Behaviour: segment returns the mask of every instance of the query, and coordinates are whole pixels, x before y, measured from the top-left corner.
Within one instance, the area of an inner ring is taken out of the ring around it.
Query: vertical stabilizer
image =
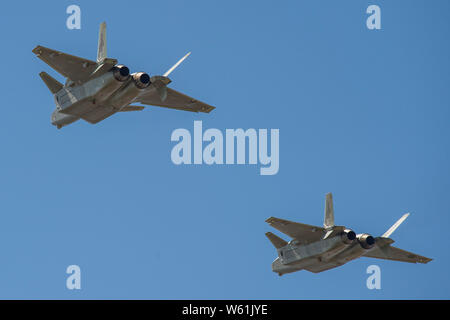
[[[98,47],[97,56],[97,63],[99,63],[103,61],[107,56],[107,52],[106,35],[106,23],[104,22],[102,23],[101,23],[99,31]]]
[[[387,238],[391,237],[390,236],[400,225],[409,215],[409,213],[406,213],[393,225],[380,237]]]
[[[191,53],[192,52],[189,52],[183,57],[174,65],[162,76],[167,77],[168,77],[170,73],[178,67]]]
[[[326,195],[325,207],[324,220],[324,227],[327,229],[334,227],[334,215],[333,202],[332,195],[333,194],[329,193],[327,194]]]

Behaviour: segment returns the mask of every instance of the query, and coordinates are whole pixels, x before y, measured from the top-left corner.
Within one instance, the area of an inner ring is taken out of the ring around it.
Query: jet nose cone
[[[56,125],[55,123],[57,120],[56,111],[54,111],[53,113],[52,111],[51,118],[51,124]]]

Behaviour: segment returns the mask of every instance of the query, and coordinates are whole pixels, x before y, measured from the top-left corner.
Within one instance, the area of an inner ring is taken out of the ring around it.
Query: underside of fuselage
[[[335,237],[316,244],[314,243],[302,246],[287,248],[289,249],[280,248],[279,252],[285,252],[284,257],[280,256],[272,263],[272,270],[280,275],[294,272],[302,270],[306,270],[314,273],[318,273],[344,265],[348,262],[360,257],[364,254],[364,249],[356,242],[347,243],[339,242],[342,237]],[[290,259],[286,259],[286,253],[291,251]],[[285,247],[290,247],[290,244]]]
[[[120,111],[134,101],[142,89],[150,85],[150,79],[147,74],[141,73],[130,76],[127,68],[123,66],[116,66],[110,71],[81,85],[75,86],[64,87],[59,91],[55,95],[56,110],[52,113],[51,123],[59,128],[81,119],[93,124],[97,123]]]
[[[307,258],[303,260],[289,264],[283,264],[278,257],[272,264],[272,271],[278,273],[280,276],[284,274],[291,273],[298,271],[304,270],[315,273],[319,273],[325,271],[341,266],[357,258],[356,257],[348,259],[341,260],[323,261],[320,256],[315,258]]]
[[[63,113],[57,110],[52,113],[51,123],[59,129],[76,121],[81,119],[85,120],[90,123],[94,124],[99,122],[115,114],[118,110],[110,106],[96,106],[91,104],[89,109],[84,113],[80,116],[76,116],[68,114]]]

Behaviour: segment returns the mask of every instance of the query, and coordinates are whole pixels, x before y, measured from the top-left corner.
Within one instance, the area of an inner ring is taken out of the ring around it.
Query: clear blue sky
[[[0,118],[0,298],[251,299],[345,299],[450,298],[449,254],[450,134],[450,45],[450,3],[446,1],[352,1],[345,1],[57,1],[6,1],[0,10],[2,114]],[[108,22],[108,55],[134,70],[160,75],[188,51],[193,53],[172,75],[172,87],[218,107],[211,114],[195,114],[159,108],[114,116],[94,126],[81,121],[59,130],[49,124],[54,100],[37,74],[44,69],[59,80],[63,79],[30,52],[37,44],[95,60],[98,30],[101,21]],[[336,223],[379,236],[405,212],[412,214],[393,236],[398,247],[435,259],[426,266],[363,258],[336,269],[315,275],[304,271],[280,277],[270,270],[276,252],[263,233],[273,231],[264,221],[269,215],[320,226],[323,221],[324,194],[331,191],[334,195]],[[180,128],[192,129],[194,120],[202,120],[204,128],[280,128],[280,170],[276,176],[259,176],[259,166],[175,166],[170,159],[172,130]],[[82,291],[66,290],[66,268],[73,263],[82,267]],[[366,9],[372,3],[382,7],[382,30],[372,32],[366,28]],[[66,7],[71,4],[79,4],[82,11],[82,30],[66,29]],[[382,267],[381,291],[366,289],[366,268],[373,263]]]

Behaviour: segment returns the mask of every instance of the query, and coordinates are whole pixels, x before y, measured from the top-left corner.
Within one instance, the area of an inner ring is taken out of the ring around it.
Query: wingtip
[[[270,224],[274,218],[275,217],[270,217],[266,219],[265,222]]]
[[[32,50],[33,53],[38,54],[40,53],[38,52],[41,47],[42,46],[38,45]]]
[[[209,106],[207,107],[202,107],[200,111],[201,112],[205,113],[209,113],[215,109],[215,107],[213,106]]]
[[[433,259],[425,257],[419,256],[418,256],[416,261],[415,262],[417,263],[426,264],[432,261]]]

